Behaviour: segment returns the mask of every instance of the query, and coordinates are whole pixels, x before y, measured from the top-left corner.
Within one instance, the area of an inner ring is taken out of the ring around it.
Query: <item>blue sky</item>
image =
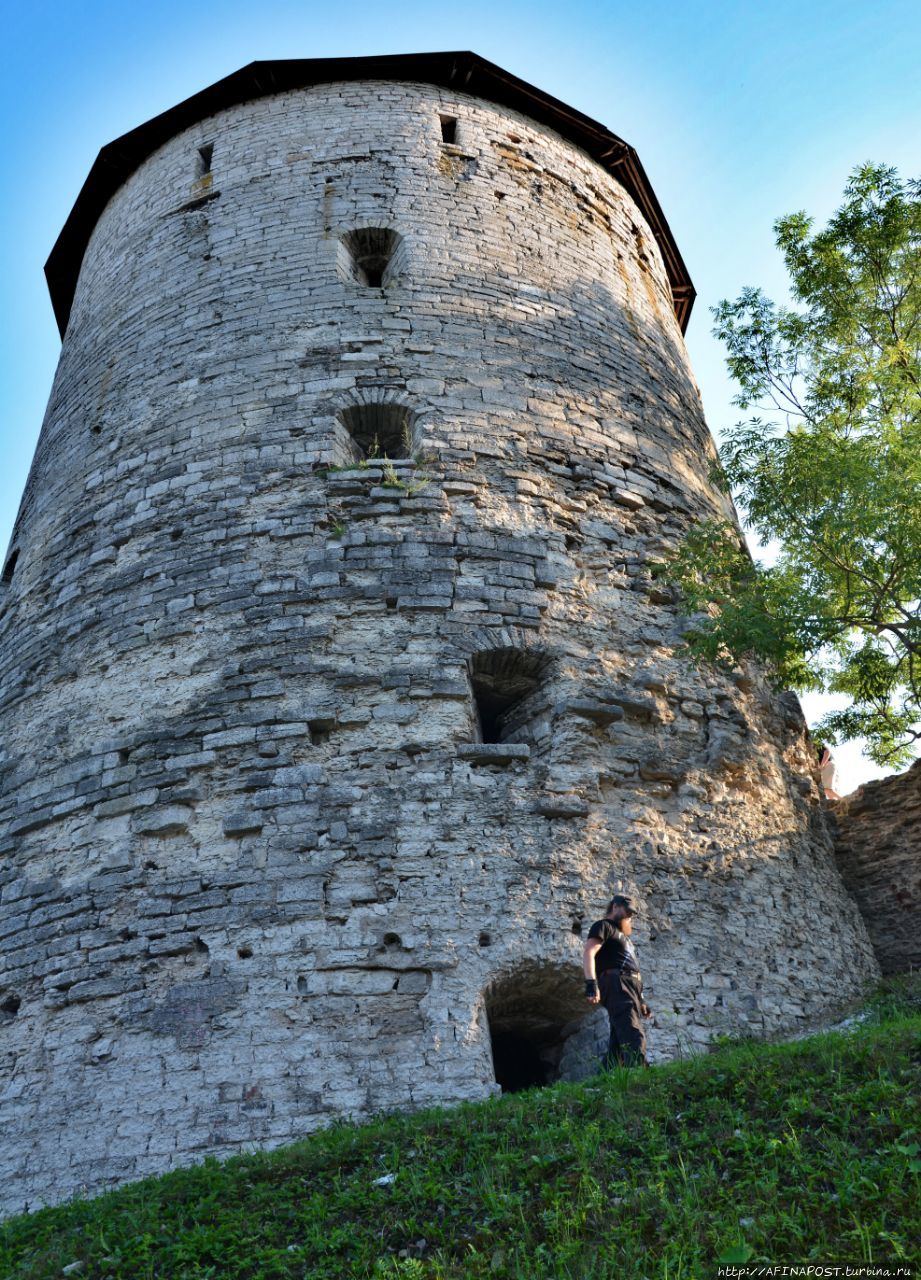
[[[129,5],[93,0],[4,0],[0,87],[3,133],[0,157],[0,544],[6,548],[58,359],[59,341],[43,277],[43,265],[97,152],[105,143],[253,59],[471,49],[599,120],[637,148],[699,292],[687,339],[713,433],[735,419],[720,347],[710,335],[709,306],[752,283],[782,297],[785,277],[772,243],[774,218],[802,207],[823,222],[837,205],[849,171],[866,159],[918,173],[921,132],[921,7],[916,0],[647,0],[644,4],[505,0],[448,5],[416,0],[340,0],[336,4],[194,0]],[[851,748],[841,753],[845,790],[875,772]]]

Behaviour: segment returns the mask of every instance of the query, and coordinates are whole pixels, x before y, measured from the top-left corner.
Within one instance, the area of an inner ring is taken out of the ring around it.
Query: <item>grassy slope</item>
[[[921,981],[887,983],[873,1001],[871,1019],[856,1033],[823,1035],[787,1045],[725,1044],[709,1056],[639,1072],[616,1071],[583,1085],[557,1086],[444,1112],[388,1117],[360,1127],[339,1126],[286,1149],[175,1172],[103,1196],[10,1220],[0,1230],[0,1277],[45,1280],[77,1261],[80,1280],[142,1280],[146,1277],[225,1280],[473,1278],[715,1278],[717,1262],[880,1265],[910,1269],[921,1262]]]

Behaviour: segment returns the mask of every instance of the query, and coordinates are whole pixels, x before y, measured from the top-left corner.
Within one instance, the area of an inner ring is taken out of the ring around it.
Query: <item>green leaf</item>
[[[724,1265],[745,1264],[754,1255],[754,1249],[749,1245],[744,1243],[735,1245],[723,1250],[719,1256],[718,1261],[719,1265]]]

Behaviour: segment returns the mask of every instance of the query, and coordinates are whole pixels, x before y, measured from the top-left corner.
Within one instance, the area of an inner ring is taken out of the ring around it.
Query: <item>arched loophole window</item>
[[[387,286],[393,275],[392,269],[395,257],[402,242],[400,235],[391,228],[366,227],[356,229],[343,235],[339,241],[338,260],[340,273],[345,279],[366,287],[379,289]]]
[[[529,700],[540,689],[548,663],[547,655],[539,651],[511,648],[483,650],[470,659],[470,678],[482,743],[514,742],[516,733],[524,729],[530,717]]]
[[[5,1020],[12,1020],[19,1012],[21,1005],[21,998],[15,994],[11,993],[0,1001],[0,1019]]]
[[[19,550],[15,549],[10,555],[7,560],[2,573],[2,585],[8,585],[12,582],[19,556]]]
[[[212,142],[199,148],[197,152],[195,177],[199,179],[211,174],[213,157],[214,145]]]
[[[573,1069],[573,1053],[567,1053],[567,1043],[580,1029],[580,1023],[590,1010],[584,999],[584,987],[577,964],[568,966],[529,962],[495,980],[486,991],[485,1006],[496,1081],[505,1093],[551,1084],[562,1078],[582,1074]],[[593,1070],[598,1060],[590,1049]]]
[[[405,406],[395,403],[381,402],[377,403],[354,405],[342,411],[338,419],[348,435],[348,446],[355,461],[378,458],[402,458],[412,456],[415,445],[413,429],[413,414]]]

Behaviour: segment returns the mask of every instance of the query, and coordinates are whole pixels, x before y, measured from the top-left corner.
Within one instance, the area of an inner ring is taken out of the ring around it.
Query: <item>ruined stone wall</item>
[[[227,110],[171,139],[122,186],[99,220],[88,251],[12,549],[19,553],[0,605],[2,1187],[6,1209],[35,1205],[214,1154],[288,1141],[338,1116],[482,1097],[497,1089],[490,1036],[536,1043],[547,1077],[588,1069],[572,1045],[587,1043],[579,962],[585,933],[613,890],[638,899],[637,939],[654,1018],[649,1054],[659,1061],[732,1029],[764,1033],[802,1021],[858,993],[878,972],[869,942],[838,878],[795,707],[773,698],[754,672],[695,671],[680,654],[681,624],[672,598],[648,573],[692,517],[719,509],[706,478],[712,451],[656,242],[626,191],[572,144],[509,110],[420,84],[345,83],[280,95]],[[354,414],[386,427],[403,420],[411,456],[347,469]],[[343,236],[371,226],[401,237],[380,288],[354,279]],[[458,117],[456,144],[443,143],[439,115]],[[199,148],[213,144],[212,173],[200,176]]]
[[[836,857],[844,883],[859,907],[884,974],[893,974],[921,968],[921,761],[916,762],[906,773],[868,783],[832,805]]]

